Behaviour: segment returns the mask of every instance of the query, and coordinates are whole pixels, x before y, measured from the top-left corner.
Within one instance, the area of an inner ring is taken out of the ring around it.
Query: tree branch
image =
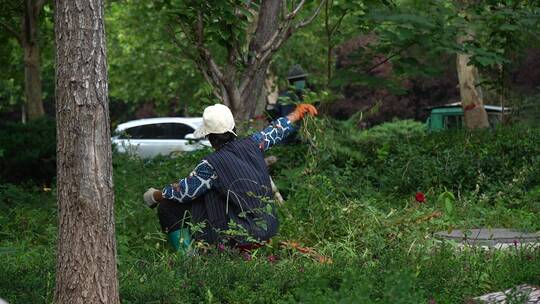
[[[330,30],[330,34],[333,34],[335,30],[336,31],[340,26],[342,21],[347,14],[349,12],[345,11],[340,17],[336,23]]]
[[[259,53],[254,56],[255,58],[262,57],[261,53],[263,53],[271,48],[277,38],[283,36],[287,32],[291,25],[292,21],[297,15],[299,11],[305,4],[305,0],[302,0],[294,9],[291,13],[287,13],[286,8],[286,3],[283,3],[282,6],[284,10],[285,17],[283,22],[272,35],[264,44],[258,51]],[[254,37],[260,31],[259,26],[256,31]],[[321,0],[321,7],[324,2],[327,0]],[[320,6],[316,13],[317,15],[320,10]]]
[[[317,17],[327,0],[322,0],[312,16],[306,19],[295,26],[291,26],[293,20],[296,16],[299,10],[301,9],[305,2],[305,0],[302,0],[298,5],[294,10],[294,11],[288,14],[284,24],[281,25],[271,38],[261,49],[261,53],[267,52],[272,49],[278,49],[286,39],[287,39],[292,35],[294,31],[309,24]],[[264,55],[259,56],[263,57]]]
[[[195,31],[195,38],[197,45],[197,49],[200,57],[206,65],[211,77],[213,78],[216,83],[223,84],[223,75],[219,67],[216,63],[211,53],[204,44],[204,30],[202,17],[202,13],[199,11],[198,13],[196,26]]]
[[[6,29],[9,33],[11,33],[14,38],[16,38],[16,39],[21,46],[23,45],[23,39],[22,35],[7,24],[2,21],[0,21],[0,25]]]
[[[288,14],[287,5],[286,1],[283,1],[282,6],[281,12],[282,16],[281,16],[284,20]]]
[[[415,42],[412,42],[404,46],[394,53],[389,56],[388,56],[383,60],[373,65],[364,71],[364,73],[368,73],[372,71],[376,68],[387,62],[388,62],[393,58],[399,55],[404,51],[416,44]]]
[[[311,17],[308,18],[303,21],[295,26],[295,30],[306,26],[310,24],[318,15],[320,12],[323,6],[327,0],[321,0],[320,4],[319,5]]]
[[[176,36],[176,32],[174,30],[171,25],[166,25],[166,30],[169,34],[173,42],[178,48],[181,53],[189,59],[193,61],[197,60],[196,59],[195,56],[187,51],[185,47]],[[186,34],[186,39],[189,40],[189,36],[188,38]]]
[[[211,77],[207,67],[197,56],[189,52],[185,46],[178,39],[175,32],[169,24],[166,29],[170,35],[174,43],[177,47],[182,55],[183,55],[194,63],[208,83],[212,86],[214,95],[221,100],[227,105],[227,102],[221,95],[218,90],[221,90],[223,93],[223,86],[217,82]],[[188,41],[192,40],[188,35],[186,30],[180,22],[180,25]]]
[[[305,4],[305,0],[301,0],[300,2],[292,12],[287,15],[287,16],[288,19],[292,19],[296,16],[299,11],[303,6]]]
[[[323,6],[327,0],[321,0],[320,4],[312,15],[293,27],[292,22],[295,17],[306,1],[302,0],[291,13],[288,14],[284,22],[278,28],[267,42],[256,52],[252,58],[253,60],[252,65],[248,67],[240,83],[240,92],[243,92],[248,86],[252,79],[254,74],[258,70],[271,59],[273,55],[294,32],[294,31],[311,23],[320,12]]]

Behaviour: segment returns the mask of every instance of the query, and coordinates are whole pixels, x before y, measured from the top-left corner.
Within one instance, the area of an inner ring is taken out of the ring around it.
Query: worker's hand
[[[148,207],[153,208],[155,208],[160,200],[162,200],[162,192],[154,188],[150,188],[144,193],[143,197],[144,201]]]
[[[312,105],[310,104],[300,104],[298,105],[297,105],[294,111],[290,113],[287,117],[288,118],[290,122],[295,122],[299,120],[303,119],[306,114],[309,114],[315,117],[318,113],[317,109]]]

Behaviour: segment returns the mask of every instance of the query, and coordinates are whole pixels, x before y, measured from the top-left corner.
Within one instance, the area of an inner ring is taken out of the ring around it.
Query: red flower
[[[225,251],[225,247],[224,244],[221,243],[217,245],[218,251],[221,252]]]
[[[267,257],[268,262],[273,263],[277,262],[277,257],[275,255],[271,255]]]
[[[420,203],[424,203],[425,201],[425,194],[422,192],[417,192],[415,196],[415,200]]]

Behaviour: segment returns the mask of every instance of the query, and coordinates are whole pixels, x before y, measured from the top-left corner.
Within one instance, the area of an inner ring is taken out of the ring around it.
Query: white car
[[[201,117],[192,118],[174,117],[157,118],[143,119],[131,121],[118,125],[114,132],[112,139],[112,143],[117,147],[118,152],[135,154],[142,158],[150,158],[159,155],[169,155],[177,152],[192,151],[211,146],[208,140],[203,139],[201,140],[194,139],[193,133],[195,129],[201,126],[203,122]]]

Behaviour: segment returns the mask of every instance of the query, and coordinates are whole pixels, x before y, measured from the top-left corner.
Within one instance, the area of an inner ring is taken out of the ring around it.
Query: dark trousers
[[[168,233],[183,228],[187,228],[187,223],[191,221],[192,208],[192,204],[200,203],[196,200],[185,203],[180,203],[176,201],[172,200],[167,200],[165,199],[160,202],[157,207],[157,212],[160,224],[163,232]]]
[[[157,211],[160,224],[163,232],[167,234],[182,228],[188,228],[188,223],[195,221],[199,221],[208,222],[208,212],[215,217],[219,212],[216,213],[216,208],[211,208],[208,210],[205,207],[204,195],[188,203],[182,203],[172,200],[163,200],[158,204]],[[204,232],[195,234],[194,238],[201,239],[209,243],[224,242],[229,246],[238,248],[242,251],[249,251],[258,248],[263,243],[252,243],[230,238],[226,241],[223,235],[212,229],[204,229],[203,227]],[[210,195],[215,194],[210,192]],[[191,216],[195,213],[194,217]]]
[[[157,213],[162,231],[167,234],[182,228],[189,228],[188,223],[199,224],[203,225],[200,232],[194,233],[194,238],[203,240],[209,243],[215,243],[221,237],[215,228],[222,229],[226,228],[227,218],[224,207],[216,203],[219,201],[210,199],[220,195],[214,191],[210,191],[202,195],[189,202],[181,203],[174,200],[162,200],[157,207]],[[218,224],[219,226],[214,226],[211,224]]]

